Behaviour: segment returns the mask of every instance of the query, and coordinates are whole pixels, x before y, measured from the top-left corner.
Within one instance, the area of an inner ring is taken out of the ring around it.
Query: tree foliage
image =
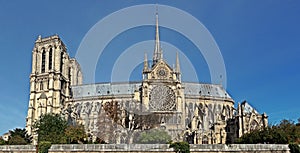
[[[148,113],[140,114],[142,106],[138,103],[133,107],[124,108],[121,106],[123,105],[116,101],[112,101],[110,102],[105,102],[103,105],[98,117],[98,121],[97,126],[98,126],[98,130],[96,134],[97,138],[96,142],[99,143],[113,143],[116,141],[114,137],[115,130],[116,131],[118,131],[120,127],[125,128],[127,129],[127,133],[126,137],[127,137],[125,141],[129,141],[130,137],[134,137],[135,136],[134,131],[147,130],[157,127],[160,124],[159,119],[159,115],[152,113]]]
[[[244,135],[235,142],[238,143],[243,143],[252,144],[263,143],[280,144],[284,144],[288,143],[288,141],[286,135],[283,133],[274,128],[266,127],[268,128],[266,128],[262,130],[257,130],[251,131],[251,132]]]
[[[173,150],[179,153],[190,153],[190,146],[188,142],[175,142],[171,143],[169,147],[175,149]]]
[[[96,142],[99,143],[109,143],[113,141],[113,134],[115,129],[115,125],[114,120],[110,117],[115,115],[109,114],[109,113],[105,111],[101,111],[98,117],[99,118],[98,120],[97,127],[98,125],[98,130],[96,136],[97,134],[97,138]]]
[[[171,141],[171,136],[164,130],[153,129],[149,130],[141,132],[137,139],[137,142],[134,143],[151,144],[165,144]]]
[[[23,139],[25,138],[20,137],[22,136],[17,135],[15,136],[10,138],[8,142],[9,145],[24,145],[29,144]]]
[[[26,129],[23,129],[17,128],[13,130],[11,130],[9,131],[10,135],[8,142],[9,145],[23,145],[30,144],[32,142],[32,138],[29,134],[28,136]]]
[[[300,153],[300,148],[298,144],[289,144],[290,152],[293,153]]]
[[[104,110],[107,116],[112,120],[113,120],[114,123],[120,123],[121,116],[120,118],[121,111],[119,103],[117,101],[113,101],[111,102],[106,102],[103,107]]]
[[[47,141],[52,143],[53,144],[57,144],[66,143],[65,136],[65,129],[67,128],[68,124],[66,120],[61,117],[57,114],[44,114],[46,115],[42,115],[38,121],[34,124],[34,128],[36,128],[36,131],[38,135],[38,142]]]
[[[281,144],[294,143],[299,144],[300,142],[300,125],[299,123],[295,124],[293,121],[287,120],[283,120],[279,123],[281,124],[271,126],[266,128],[252,131],[249,133],[245,134],[235,142],[238,143],[244,143],[251,144],[262,143]]]
[[[84,127],[83,125],[72,125],[68,126],[65,130],[65,135],[67,139],[67,142],[73,144],[81,143],[84,142],[84,138],[86,138],[87,137],[85,132]]]
[[[39,141],[39,146],[38,147],[39,153],[48,153],[48,150],[51,146],[51,142],[47,141],[41,141],[40,143]]]
[[[72,143],[78,143],[83,140],[86,136],[84,128],[82,125],[78,125],[72,126],[74,125],[68,125],[67,121],[63,118],[57,114],[44,114],[46,115],[42,115],[40,119],[34,124],[34,128],[36,128],[36,131],[38,135],[38,141],[41,142],[49,142],[53,144]]]
[[[6,145],[7,143],[1,136],[0,139],[0,145]]]

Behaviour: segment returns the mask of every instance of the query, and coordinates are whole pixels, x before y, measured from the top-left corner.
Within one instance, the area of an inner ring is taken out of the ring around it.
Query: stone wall
[[[106,152],[115,153],[127,152],[136,153],[168,153],[174,152],[173,148],[169,148],[169,145],[165,144],[107,144],[103,145],[97,144],[75,144],[73,145],[52,145],[50,149],[49,148],[49,153],[102,153]],[[228,145],[222,144],[213,144],[211,145],[190,145],[190,149],[191,153],[229,153],[233,152],[240,153],[289,153],[288,145],[270,144],[232,144]],[[33,145],[0,145],[0,153],[36,153],[36,147]]]
[[[169,145],[165,144],[108,144],[104,145],[94,144],[85,144],[81,145],[52,145],[50,149],[49,148],[49,153],[69,153],[73,152],[82,153],[97,153],[95,152],[102,153],[106,152],[115,153],[127,152],[140,153],[151,153],[155,152],[166,153],[174,152],[173,148],[169,148]],[[289,153],[288,145],[268,144],[233,144],[229,145],[221,144],[214,144],[212,145],[190,145],[190,149],[191,153],[212,153],[216,152],[221,153],[237,152],[242,153]]]
[[[222,144],[203,145],[205,144],[201,145],[190,145],[190,151],[193,153],[216,153],[214,152],[223,153],[235,152],[244,153],[289,153],[289,149],[288,145],[274,144],[228,144],[230,145]]]
[[[36,147],[33,145],[0,145],[0,153],[36,153]]]

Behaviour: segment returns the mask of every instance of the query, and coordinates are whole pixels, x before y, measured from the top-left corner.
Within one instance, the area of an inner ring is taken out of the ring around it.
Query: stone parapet
[[[73,152],[82,153],[107,152],[114,153],[126,152],[147,153],[159,152],[162,153],[174,152],[173,148],[169,148],[169,144],[75,144],[73,145],[52,145],[50,149],[49,148],[49,153],[69,153]],[[191,153],[212,153],[216,152],[221,153],[237,152],[242,153],[289,153],[289,149],[288,145],[270,144],[232,144],[228,145],[222,144],[207,144],[203,145],[190,145],[190,149]]]
[[[36,147],[33,145],[0,145],[0,153],[36,153]]]
[[[197,145],[190,145],[190,151],[193,153],[204,153],[208,152],[211,153],[216,152],[220,153],[224,152],[228,153],[230,152],[249,153],[289,153],[289,149],[288,145],[284,144],[228,144],[230,145],[222,144],[211,144],[207,145],[203,144]]]
[[[75,145],[52,145],[50,149],[49,148],[49,153],[57,153],[80,152],[116,152],[114,153],[123,152],[163,152],[161,153],[168,152],[174,152],[174,151],[171,147],[170,149],[168,144],[85,144],[79,145],[73,144]]]

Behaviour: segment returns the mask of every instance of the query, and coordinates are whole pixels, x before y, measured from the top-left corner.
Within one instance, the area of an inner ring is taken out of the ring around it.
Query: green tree
[[[159,144],[157,143],[165,144],[171,141],[171,136],[164,130],[152,129],[150,130],[141,132],[141,133],[138,137],[136,142],[134,143],[151,144]]]
[[[32,142],[32,138],[29,134],[28,136],[26,129],[23,129],[17,128],[11,131],[9,131],[10,135],[8,142],[8,144],[13,145],[21,145],[30,144]]]
[[[67,139],[67,142],[73,144],[82,143],[87,136],[85,132],[84,127],[83,125],[74,125],[76,126],[71,125],[69,126],[65,129],[65,135]]]
[[[68,126],[68,124],[66,120],[57,114],[44,114],[46,115],[42,115],[39,120],[35,123],[33,127],[35,128],[38,135],[38,142],[45,141],[50,142],[53,144],[57,144],[66,143],[65,131]]]
[[[254,130],[249,133],[245,134],[236,141],[236,143],[246,143],[250,144],[263,143],[282,144],[293,143],[299,144],[300,142],[300,126],[292,121],[288,120],[283,120],[279,123],[281,124],[271,126],[263,129]]]
[[[266,127],[268,128],[263,128],[265,129],[251,131],[250,133],[245,134],[235,142],[238,143],[243,143],[252,144],[263,143],[280,144],[284,144],[288,143],[288,139],[286,134],[283,133],[275,127]]]
[[[294,121],[288,120],[282,120],[278,126],[277,125],[278,130],[279,130],[283,133],[287,135],[288,144],[289,143],[295,143],[299,144],[300,142],[300,126],[296,126],[298,125],[293,122]]]

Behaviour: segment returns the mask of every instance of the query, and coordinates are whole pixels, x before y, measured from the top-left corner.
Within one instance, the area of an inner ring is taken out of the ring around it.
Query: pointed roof
[[[43,91],[39,98],[40,99],[47,99],[47,97],[45,93]]]
[[[158,17],[158,13],[156,10],[156,28],[155,43],[155,47],[153,57],[153,64],[152,66],[156,64],[157,62],[163,58],[162,49],[161,51],[159,36],[159,32]]]

